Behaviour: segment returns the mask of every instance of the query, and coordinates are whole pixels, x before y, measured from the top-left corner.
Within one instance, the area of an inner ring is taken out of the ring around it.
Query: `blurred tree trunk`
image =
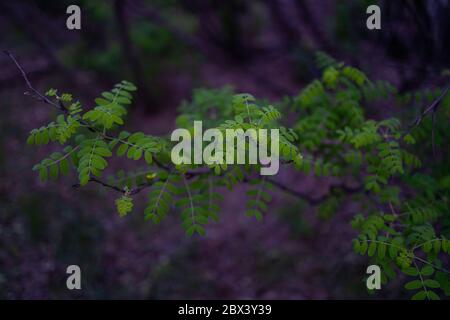
[[[138,54],[130,38],[129,27],[125,10],[126,0],[114,0],[114,9],[117,26],[122,49],[122,53],[125,59],[128,64],[133,77],[133,80],[139,88],[138,93],[138,97],[144,102],[146,106],[152,106],[150,107],[146,107],[147,110],[155,112],[155,111],[159,111],[156,106],[158,104],[151,103],[152,101],[150,94],[148,90],[142,70],[143,70]]]
[[[383,18],[383,29],[387,31],[382,33],[383,41],[387,52],[390,57],[404,65],[406,70],[408,65],[412,64],[416,66],[415,72],[405,77],[401,90],[408,90],[416,88],[424,79],[424,71],[432,70],[433,74],[437,74],[450,64],[450,4],[448,0],[409,1],[403,0],[401,1],[383,1],[383,11],[385,15]]]

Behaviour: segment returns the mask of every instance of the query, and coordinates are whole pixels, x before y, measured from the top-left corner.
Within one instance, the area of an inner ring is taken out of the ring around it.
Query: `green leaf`
[[[144,158],[147,163],[148,164],[152,164],[153,160],[152,158],[152,154],[150,152],[146,151],[144,154]]]
[[[425,300],[427,297],[427,293],[424,291],[420,291],[418,292],[410,299],[415,300]]]
[[[128,149],[128,145],[127,144],[123,144],[121,145],[120,145],[116,152],[117,156],[122,156],[126,153]]]
[[[430,290],[428,290],[428,297],[432,300],[440,300],[440,297],[434,292]]]
[[[49,167],[50,178],[51,177],[53,179],[57,179],[59,171],[59,168],[57,164],[54,164]]]
[[[362,241],[360,251],[360,252],[363,256],[366,252],[368,248],[368,242],[366,241]]]
[[[127,156],[130,159],[134,158],[134,154],[136,150],[136,148],[135,147],[131,147],[128,149]]]
[[[428,265],[426,266],[421,270],[421,274],[424,276],[431,276],[434,272],[434,268],[431,266]]]
[[[47,167],[41,167],[39,170],[39,177],[42,182],[44,182],[47,180],[47,176],[48,170],[47,172]]]
[[[378,257],[379,259],[383,259],[385,257],[386,249],[386,245],[384,243],[380,243],[378,246]]]
[[[368,256],[370,257],[374,256],[376,250],[377,244],[375,242],[371,241],[369,245],[368,252]]]
[[[399,249],[393,242],[392,245],[389,246],[389,255],[391,259],[395,259],[397,256],[397,252],[398,254]]]
[[[259,210],[252,209],[251,210],[247,210],[245,213],[248,217],[252,217],[254,216],[258,221],[262,220],[262,216],[261,212],[257,211]]]
[[[353,239],[353,247],[355,252],[358,253],[360,252],[361,245],[359,241],[357,239]]]
[[[187,228],[186,233],[189,237],[193,236],[193,235],[196,230],[195,225],[191,225],[191,226]]]
[[[199,235],[204,236],[206,235],[206,233],[205,229],[201,226],[197,224],[196,226],[195,224],[195,230]]]
[[[64,159],[60,161],[60,170],[62,175],[67,175],[69,171],[69,164],[67,159]]]
[[[111,102],[105,99],[101,98],[96,98],[95,100],[96,104],[100,105],[101,106],[106,106],[110,104]]]
[[[133,155],[133,159],[135,160],[139,160],[141,158],[142,154],[142,149],[136,149]]]
[[[441,247],[441,241],[437,239],[436,239],[433,244],[434,251],[437,255],[440,251]]]
[[[432,245],[433,245],[431,241],[426,241],[428,242],[424,243],[423,247],[423,251],[427,253],[429,253],[432,249]]]
[[[432,279],[428,279],[424,281],[424,283],[427,287],[432,288],[440,288],[440,285],[438,281]]]
[[[416,268],[411,267],[407,267],[409,268],[402,269],[402,272],[407,275],[412,276],[418,276],[419,274],[419,273]]]
[[[408,290],[411,290],[418,289],[422,287],[422,284],[420,280],[415,280],[411,281],[405,284],[405,288]]]
[[[95,153],[101,156],[107,157],[112,156],[112,154],[110,150],[106,148],[102,147],[98,147],[100,148],[96,148],[95,152],[97,152]]]

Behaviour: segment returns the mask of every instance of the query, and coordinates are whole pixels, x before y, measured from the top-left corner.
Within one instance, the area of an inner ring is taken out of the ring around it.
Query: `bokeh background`
[[[373,79],[388,79],[403,91],[434,87],[441,71],[450,66],[450,2],[445,0],[364,1],[298,0],[160,0],[146,1],[140,0],[0,1],[0,48],[10,50],[22,64],[36,88],[44,93],[50,86],[71,93],[86,106],[92,105],[94,96],[123,79],[133,81],[140,88],[126,127],[152,134],[168,134],[174,129],[178,105],[191,99],[194,88],[231,86],[238,92],[248,92],[258,97],[278,101],[287,95],[295,95],[310,81],[320,74],[314,65],[314,54],[318,49],[363,70]],[[257,223],[244,215],[244,186],[227,195],[219,222],[209,226],[207,236],[187,238],[176,215],[169,216],[159,227],[143,221],[145,194],[138,194],[134,213],[121,219],[114,208],[114,194],[95,185],[75,190],[76,176],[71,176],[60,181],[42,184],[31,168],[57,146],[40,148],[26,146],[25,141],[29,131],[48,122],[54,111],[23,93],[26,89],[23,80],[9,58],[0,54],[0,299],[185,299],[242,299],[328,299],[407,298],[399,279],[374,296],[367,294],[363,280],[367,261],[351,252],[351,240],[354,235],[348,220],[360,209],[350,202],[341,206],[331,215],[322,215],[303,201],[288,195],[277,194],[269,212],[262,222]],[[278,179],[318,198],[329,191],[329,181],[281,170]],[[69,32],[66,27],[66,7],[71,4],[80,5],[82,12],[82,30]],[[366,7],[377,3],[382,9],[382,30],[372,32],[366,28]],[[69,291],[66,287],[66,266],[76,264],[82,268],[82,291]],[[366,110],[369,115],[375,117],[393,112],[386,107]]]

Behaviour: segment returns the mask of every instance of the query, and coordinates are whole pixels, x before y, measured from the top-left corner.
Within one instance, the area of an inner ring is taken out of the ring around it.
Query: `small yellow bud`
[[[146,175],[146,179],[150,181],[151,180],[153,180],[156,176],[158,174],[154,173],[150,173]]]

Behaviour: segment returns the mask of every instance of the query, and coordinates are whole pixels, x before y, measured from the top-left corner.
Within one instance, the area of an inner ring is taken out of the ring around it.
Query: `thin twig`
[[[450,274],[450,271],[446,269],[433,264],[429,262],[428,261],[416,256],[413,258],[415,259],[422,262],[423,263],[427,264],[438,270],[448,274]]]
[[[425,293],[426,293],[427,298],[430,299],[426,285],[424,284],[424,280],[422,276],[422,274],[420,270],[417,265],[417,264],[413,259],[413,263],[418,273],[420,280],[421,283]]]
[[[433,100],[432,104],[425,109],[410,125],[409,127],[408,133],[414,128],[418,126],[425,117],[431,112],[436,112],[441,102],[446,95],[450,88],[450,85],[448,85],[441,95],[434,101]]]
[[[88,182],[91,182],[99,184],[106,188],[108,188],[118,192],[122,194],[134,195],[139,193],[145,189],[153,185],[154,181],[146,183],[141,184],[135,188],[131,188],[133,189],[127,191],[125,188],[121,188],[115,185],[110,184],[99,179],[94,177],[91,177]],[[74,188],[79,188],[82,186],[78,183],[71,186]]]
[[[64,106],[63,102],[59,98],[56,103],[51,100],[32,86],[31,82],[30,82],[26,72],[24,70],[13,55],[7,50],[2,50],[14,63],[21,74],[27,86],[34,94],[37,99],[42,102],[52,106],[63,113],[68,114],[69,110]],[[88,130],[92,132],[98,132],[97,130],[82,119],[78,120],[83,126],[87,127]]]
[[[404,135],[408,134],[412,131],[411,130],[420,125],[420,124],[425,117],[431,112],[432,122],[432,148],[433,156],[436,156],[435,132],[436,116],[437,111],[440,104],[448,92],[450,88],[450,84],[446,88],[438,98],[432,102],[430,106],[429,106],[410,124],[409,128],[405,134]]]
[[[88,182],[92,182],[100,184],[103,186],[111,189],[121,193],[125,193],[125,190],[122,189],[116,186],[109,184],[94,177],[91,177]],[[78,183],[71,186],[74,188],[78,188],[82,186]]]
[[[3,53],[7,55],[14,63],[20,72],[28,88],[37,96],[39,100],[56,108],[64,112],[68,112],[69,111],[60,104],[57,104],[49,99],[44,95],[34,88],[29,80],[27,75],[23,68],[21,66],[13,55],[7,50],[3,50]]]

